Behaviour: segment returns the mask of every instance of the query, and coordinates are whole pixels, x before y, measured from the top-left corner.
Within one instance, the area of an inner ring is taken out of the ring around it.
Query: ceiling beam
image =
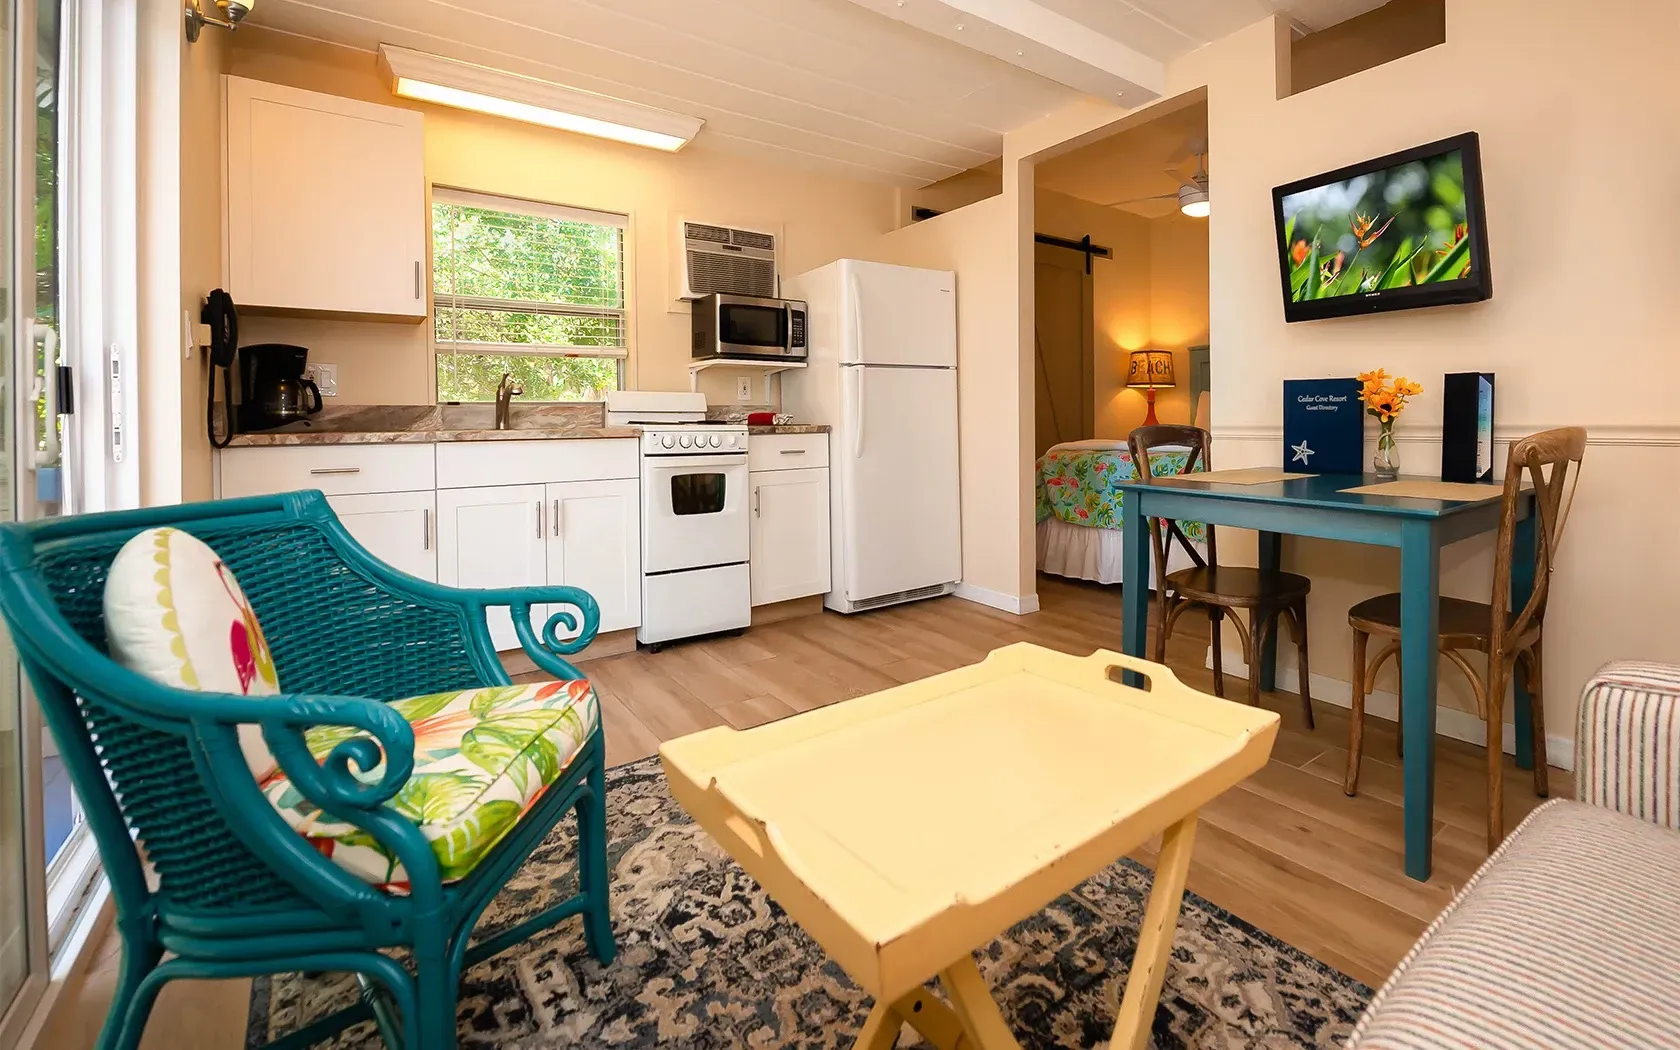
[[[1032,0],[852,0],[859,5],[1088,94],[1133,106],[1158,98],[1165,89],[1165,64]]]

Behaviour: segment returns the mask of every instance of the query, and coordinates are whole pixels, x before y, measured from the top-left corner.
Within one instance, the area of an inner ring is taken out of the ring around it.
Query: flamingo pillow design
[[[279,690],[273,659],[255,614],[232,573],[211,548],[190,534],[174,528],[153,528],[137,534],[124,545],[112,563],[103,599],[109,654],[122,665],[161,684],[176,688],[254,696],[275,696]],[[277,765],[255,725],[239,727],[241,750],[254,775],[266,777]]]

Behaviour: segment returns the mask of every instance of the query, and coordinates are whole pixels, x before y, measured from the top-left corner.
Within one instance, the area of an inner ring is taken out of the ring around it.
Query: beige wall
[[[1151,219],[1039,188],[1035,192],[1035,227],[1038,232],[1077,240],[1086,234],[1112,250],[1113,258],[1093,260],[1093,316],[1095,331],[1093,388],[1095,437],[1123,438],[1143,422],[1147,409],[1144,393],[1124,387],[1131,350],[1150,348],[1173,350],[1178,387],[1157,391],[1157,416],[1161,422],[1186,423],[1191,420],[1187,347],[1208,343],[1208,242],[1206,222],[1177,215]]]
[[[181,306],[196,323],[204,295],[222,284],[221,255],[222,219],[220,168],[222,133],[220,75],[226,71],[231,49],[227,32],[206,31],[193,46],[182,41],[181,78],[181,235]],[[208,356],[201,352],[182,364],[180,381],[182,486],[183,502],[211,498],[211,454],[205,422],[205,396],[209,375]]]
[[[1189,55],[1168,70],[1172,92],[1207,85],[1213,167],[1210,267],[1216,460],[1223,466],[1278,464],[1282,379],[1345,375],[1380,366],[1419,379],[1427,388],[1396,429],[1405,470],[1438,471],[1441,375],[1448,370],[1489,370],[1498,374],[1497,433],[1502,439],[1552,425],[1586,424],[1591,435],[1581,486],[1556,574],[1547,630],[1547,728],[1560,750],[1571,737],[1578,690],[1600,662],[1621,656],[1680,661],[1680,550],[1670,525],[1680,501],[1680,438],[1671,393],[1680,377],[1673,333],[1680,329],[1680,253],[1674,249],[1680,223],[1664,189],[1635,209],[1614,190],[1620,173],[1680,173],[1680,91],[1671,66],[1680,42],[1680,20],[1651,16],[1651,6],[1618,1],[1585,21],[1571,5],[1510,0],[1448,0],[1447,44],[1284,98],[1287,31],[1271,19]],[[1481,304],[1287,325],[1279,296],[1270,189],[1283,182],[1466,130],[1481,133],[1495,298]],[[1285,545],[1289,565],[1312,576],[1311,629],[1317,675],[1347,679],[1348,605],[1397,584],[1398,561],[1389,551],[1292,539]],[[1491,576],[1490,539],[1456,544],[1443,557],[1443,591],[1485,600]],[[1441,693],[1449,706],[1471,706],[1455,670],[1443,664]],[[1609,244],[1615,276],[1606,290],[1603,244]],[[1581,362],[1608,358],[1614,368],[1582,368]],[[1373,99],[1405,102],[1373,114]],[[1378,688],[1395,688],[1389,671]]]
[[[1023,576],[1033,572],[1030,559],[1023,563],[1020,534],[1008,525],[1027,512],[1012,464],[1019,462],[1023,441],[1030,442],[1031,413],[1022,411],[1016,341],[1013,337],[1020,301],[1015,283],[1016,245],[1005,233],[1010,223],[1005,199],[1001,194],[896,231],[884,239],[879,259],[896,264],[954,270],[957,275],[959,430],[964,583],[1012,597],[1035,592],[1022,588]]]
[[[892,188],[804,172],[712,151],[702,137],[680,153],[668,154],[443,108],[410,104],[426,114],[426,175],[433,184],[630,214],[631,355],[627,384],[644,389],[688,389],[689,314],[672,299],[670,234],[677,216],[782,228],[783,271],[788,277],[844,256],[873,256],[881,234],[895,226],[896,193]],[[243,319],[242,341],[287,341],[310,346],[312,359],[339,365],[340,403],[427,403],[433,399],[434,381],[428,327],[366,322],[325,322],[254,318]],[[243,28],[234,40],[232,74],[392,105],[407,105],[392,97],[376,74],[374,54]],[[734,376],[708,373],[704,388],[713,402],[734,401]]]

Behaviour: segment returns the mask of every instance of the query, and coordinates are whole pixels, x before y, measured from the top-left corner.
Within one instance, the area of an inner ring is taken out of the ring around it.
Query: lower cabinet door
[[[548,582],[580,588],[590,593],[600,608],[600,633],[638,627],[641,621],[640,486],[636,479],[551,484],[546,487],[549,519]]]
[[[752,605],[760,605],[825,593],[830,589],[830,542],[829,477],[827,468],[759,471],[749,474],[752,499],[751,536],[751,583]]]
[[[424,491],[330,496],[327,501],[350,534],[374,556],[394,568],[422,579],[435,582],[439,576],[435,535],[435,493],[429,489]]]
[[[545,488],[541,484],[482,488],[438,490],[438,583],[471,588],[499,588],[544,585],[547,581]],[[489,612],[490,635],[498,651],[520,648],[506,608]],[[531,608],[531,621],[539,636],[548,614],[547,605]]]

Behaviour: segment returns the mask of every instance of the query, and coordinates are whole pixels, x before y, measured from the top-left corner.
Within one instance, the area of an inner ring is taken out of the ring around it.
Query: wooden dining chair
[[[1439,651],[1465,674],[1487,729],[1488,787],[1487,844],[1490,851],[1503,839],[1502,710],[1507,686],[1519,668],[1530,695],[1533,724],[1534,789],[1541,798],[1548,794],[1542,683],[1542,635],[1551,573],[1578,479],[1586,441],[1586,429],[1574,426],[1536,433],[1511,444],[1506,468],[1491,601],[1487,603],[1443,596],[1438,600]],[[1363,601],[1350,609],[1349,622],[1353,630],[1353,702],[1344,793],[1356,795],[1360,769],[1365,698],[1381,665],[1399,650],[1401,598],[1396,592]],[[1532,483],[1537,517],[1533,588],[1526,606],[1518,611],[1508,607],[1524,476]],[[1487,655],[1487,676],[1480,675],[1463,653],[1476,650]],[[1380,635],[1387,642],[1368,666],[1365,659],[1369,636]]]
[[[1311,728],[1314,722],[1310,695],[1306,603],[1311,584],[1307,577],[1282,571],[1219,565],[1217,561],[1215,527],[1205,525],[1205,557],[1195,548],[1175,521],[1151,518],[1148,522],[1154,560],[1159,621],[1156,635],[1155,660],[1164,663],[1167,641],[1179,616],[1196,605],[1206,609],[1210,625],[1215,696],[1224,697],[1220,625],[1228,612],[1242,642],[1248,673],[1248,703],[1259,704],[1261,654],[1266,637],[1277,629],[1279,617],[1287,616],[1299,657],[1299,688],[1306,725]],[[1131,456],[1141,481],[1209,470],[1210,434],[1195,426],[1162,424],[1136,428],[1128,438]],[[1150,461],[1152,451],[1171,446],[1190,449],[1182,464],[1170,474],[1155,475]],[[1168,573],[1168,556],[1175,541],[1194,563],[1191,567]],[[1249,615],[1246,625],[1240,615],[1245,609]]]

